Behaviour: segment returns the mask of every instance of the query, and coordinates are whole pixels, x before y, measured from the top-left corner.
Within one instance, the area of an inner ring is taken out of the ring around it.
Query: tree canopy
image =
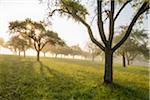
[[[61,45],[65,44],[63,40],[59,37],[57,33],[49,30],[46,30],[46,26],[44,22],[40,21],[40,22],[33,21],[30,19],[26,19],[23,21],[18,21],[10,22],[9,27],[10,32],[14,34],[18,34],[22,37],[25,38],[29,38],[33,44],[35,49],[37,52],[37,61],[39,61],[40,52],[48,42],[50,44],[53,45],[57,44]]]
[[[139,55],[143,55],[146,58],[148,58],[148,51],[149,51],[147,45],[148,47],[147,43],[148,45],[148,35],[146,31],[142,29],[142,30],[137,29],[133,29],[131,35],[127,40],[117,51],[117,53],[124,57],[126,57],[122,60],[127,60],[129,65],[131,60],[132,62],[134,59],[135,58]],[[115,42],[117,42],[122,38],[125,33],[126,28],[127,28],[126,26],[122,26],[121,29],[121,34],[115,37]],[[124,63],[126,62],[124,61],[123,61]],[[125,64],[122,65],[125,66]],[[146,54],[147,56],[145,56]]]

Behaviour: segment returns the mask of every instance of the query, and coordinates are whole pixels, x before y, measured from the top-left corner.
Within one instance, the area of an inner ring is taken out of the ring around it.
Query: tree
[[[56,46],[51,45],[50,48],[50,52],[55,54],[55,58],[57,58],[57,56],[60,52],[60,46],[56,45]]]
[[[35,51],[36,49],[37,55],[37,61],[41,60],[40,59],[40,53],[46,44],[48,43],[52,45],[53,45],[57,44],[62,45],[64,44],[63,40],[60,39],[62,38],[59,38],[57,33],[49,30],[46,30],[45,25],[42,21],[38,22],[32,21],[31,19],[27,19],[23,21],[18,21],[10,22],[9,27],[10,32],[13,33],[20,34],[20,36],[25,37],[26,37],[30,38],[34,46]]]
[[[59,48],[59,52],[61,55],[62,58],[62,55],[68,55],[72,53],[72,50],[69,46],[65,45],[63,46],[62,46]]]
[[[82,54],[81,54],[84,58],[86,60],[90,60],[88,59],[92,56],[91,55],[88,51],[82,51]]]
[[[104,79],[104,83],[112,83],[113,81],[113,54],[127,39],[130,35],[131,31],[137,20],[144,12],[148,11],[149,7],[149,0],[125,0],[127,1],[121,0],[97,0],[97,24],[99,32],[99,34],[103,43],[103,44],[98,41],[94,36],[91,27],[86,20],[86,16],[88,13],[87,9],[82,5],[80,0],[52,0],[50,1],[55,3],[49,3],[50,11],[50,15],[48,16],[51,16],[57,11],[62,15],[68,16],[70,19],[70,17],[81,23],[86,27],[90,37],[91,41],[104,51],[105,55],[105,66]],[[126,30],[125,34],[121,40],[114,46],[112,46],[113,39],[114,35],[115,23],[123,9],[125,9],[126,5],[128,5],[129,4],[133,4],[133,6],[137,6],[138,8],[136,9],[138,9],[133,18],[128,26],[127,30]],[[104,23],[103,19],[109,20],[109,35],[107,39],[106,36],[104,29]],[[116,5],[120,6],[120,8],[117,13],[116,11],[115,9]],[[54,5],[56,2],[55,7],[50,7]],[[106,18],[104,18],[104,17],[104,12],[106,16]],[[110,9],[108,9],[109,5],[110,3]]]
[[[12,36],[9,41],[8,40],[5,46],[6,47],[12,51],[12,52],[17,53],[18,50],[20,52],[18,44],[19,44],[18,36]],[[20,53],[19,54],[20,56]]]
[[[142,55],[146,54],[147,55],[149,50],[148,49],[147,45],[148,41],[148,35],[144,30],[134,29],[133,30],[130,37],[127,40],[117,51],[118,54],[122,56],[123,64],[124,67],[126,67],[126,61],[127,59],[127,63],[129,66],[130,62],[132,62],[138,55]],[[117,42],[121,39],[125,33],[125,31],[127,27],[126,26],[122,26],[121,29],[121,33],[123,33],[115,37],[115,41],[113,42]]]
[[[74,56],[77,55],[81,55],[82,53],[82,51],[78,43],[77,45],[75,45],[71,46],[71,51],[72,49],[71,55],[73,55],[73,60],[74,58]]]
[[[26,53],[25,53],[27,49],[29,49],[31,46],[31,44],[28,44],[26,40],[19,38],[19,36],[12,36],[8,42],[6,43],[5,47],[8,48],[14,52],[18,52],[17,51],[19,52],[19,57],[20,55],[20,53],[23,52],[24,54],[24,58],[26,55]]]
[[[92,61],[94,61],[95,57],[101,54],[101,52],[102,52],[100,48],[97,47],[94,43],[90,42],[89,43],[88,41],[87,46],[89,52],[92,56]]]
[[[44,58],[46,55],[46,53],[50,51],[50,46],[51,45],[47,44],[43,47],[42,51],[44,54]]]
[[[60,54],[62,55],[60,56],[64,55],[68,55],[72,53],[70,52],[72,52],[70,47],[65,44],[66,45],[60,46],[62,45],[50,46],[50,52],[55,54],[55,58],[57,58],[57,55]]]
[[[25,58],[26,56],[26,50],[32,47],[32,45],[28,40],[22,39],[18,37],[18,47],[19,51],[22,51],[24,56]]]

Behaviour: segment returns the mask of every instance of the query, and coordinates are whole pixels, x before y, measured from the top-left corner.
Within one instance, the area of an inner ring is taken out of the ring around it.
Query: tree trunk
[[[46,54],[47,53],[43,52],[45,58],[46,55]]]
[[[105,66],[104,79],[104,83],[112,83],[113,81],[113,67],[112,69],[113,61],[113,53],[110,49],[106,48],[105,53]]]
[[[127,59],[127,64],[130,65],[130,61],[131,60]]]
[[[92,57],[92,62],[94,62],[94,54]]]
[[[24,52],[24,59],[26,56],[26,51],[24,49],[23,54]]]
[[[57,52],[55,55],[55,58],[57,58]]]
[[[126,67],[126,63],[125,54],[123,53],[122,57],[123,63],[123,67]]]
[[[74,58],[75,54],[74,56],[73,54],[73,60]]]
[[[37,51],[37,61],[40,61],[40,51]]]
[[[20,49],[19,51],[19,57],[20,55]]]

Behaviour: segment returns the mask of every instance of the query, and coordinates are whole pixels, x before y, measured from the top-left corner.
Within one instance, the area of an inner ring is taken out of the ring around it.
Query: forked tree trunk
[[[40,61],[40,51],[37,51],[37,61]]]
[[[113,52],[111,50],[107,49],[105,51],[105,66],[104,79],[104,83],[112,83],[113,81],[113,66],[112,68],[113,62]]]
[[[125,54],[123,53],[122,57],[123,63],[123,67],[126,67],[126,63]]]

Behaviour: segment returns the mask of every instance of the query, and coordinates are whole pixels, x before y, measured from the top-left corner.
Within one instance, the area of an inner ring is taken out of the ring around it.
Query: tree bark
[[[37,51],[37,61],[40,61],[40,51]]]
[[[113,67],[112,69],[113,61],[113,53],[110,49],[106,48],[105,53],[105,66],[104,79],[104,83],[112,83],[113,81]]]
[[[127,59],[127,64],[130,65],[130,61],[131,60]]]
[[[123,63],[123,67],[126,67],[126,63],[125,54],[123,52],[122,57]]]

